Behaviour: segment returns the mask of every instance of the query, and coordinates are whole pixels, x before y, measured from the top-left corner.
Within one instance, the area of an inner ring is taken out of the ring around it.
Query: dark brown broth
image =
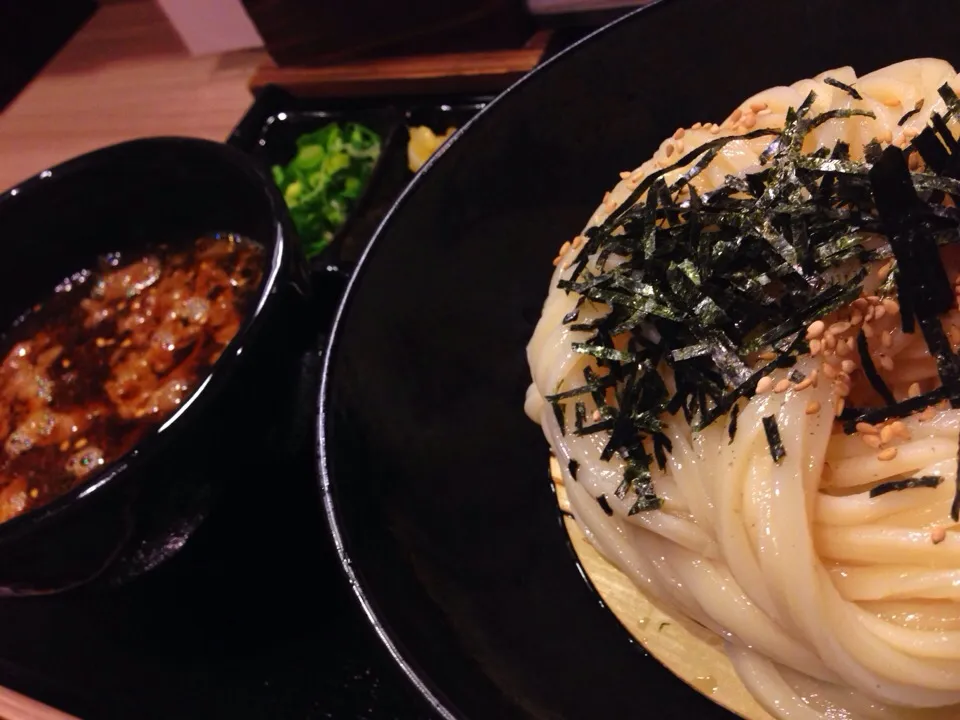
[[[160,246],[147,253],[123,259],[116,255],[102,258],[97,270],[79,273],[64,281],[45,302],[34,307],[7,333],[0,344],[0,486],[0,522],[43,504],[79,485],[91,473],[123,455],[175,411],[203,379],[237,331],[257,294],[263,275],[263,250],[257,243],[230,234],[199,238],[187,248]]]

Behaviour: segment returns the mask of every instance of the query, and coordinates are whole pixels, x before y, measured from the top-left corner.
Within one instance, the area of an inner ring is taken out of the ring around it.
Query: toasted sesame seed
[[[892,271],[894,266],[894,261],[891,260],[879,269],[878,276],[881,282],[885,281],[889,275]]]
[[[895,436],[908,440],[911,438],[911,434],[904,422],[897,420],[889,425]]]
[[[731,123],[736,124],[740,120],[743,115],[742,109],[738,108],[730,115],[729,120]]]
[[[934,418],[936,414],[936,410],[932,407],[927,407],[921,412],[919,417],[921,421],[928,421]]]
[[[560,256],[556,257],[552,260],[552,265],[556,267],[557,266],[558,266],[562,259]]]
[[[832,365],[828,364],[824,364],[822,368],[824,374],[827,378],[831,379],[835,379],[838,372],[836,368]]]
[[[877,138],[879,142],[888,144],[892,143],[893,137],[891,130],[888,128],[883,131]]]
[[[884,333],[881,337],[881,344],[884,348],[888,348],[892,347],[893,341],[892,335],[889,333]]]
[[[880,437],[877,435],[863,435],[859,435],[862,442],[868,446],[875,449],[879,449],[882,443]]]
[[[850,348],[846,342],[841,341],[837,343],[836,354],[842,357],[850,354]]]
[[[840,357],[835,354],[827,354],[824,359],[825,363],[826,363],[833,367],[835,370],[839,368],[842,361]]]
[[[675,149],[674,145],[672,143],[668,143],[666,146],[665,151],[665,155],[669,158],[673,153]]]
[[[909,155],[908,162],[908,168],[912,171],[917,171],[921,165],[921,161],[918,153],[914,152]]]
[[[864,317],[862,313],[855,310],[851,315],[850,320],[851,324],[855,326],[860,325],[862,322]]]
[[[842,334],[846,332],[850,329],[851,325],[849,322],[843,321],[833,323],[827,331],[831,335],[838,335]]]
[[[834,388],[837,395],[844,398],[848,396],[851,391],[851,387],[849,383],[840,380],[839,376],[837,380],[839,381],[835,382]]]
[[[812,357],[816,357],[821,351],[821,341],[817,339],[814,339],[809,342],[810,348],[810,353]]]
[[[835,416],[839,417],[842,414],[845,407],[845,401],[844,397],[839,397],[835,404]]]
[[[815,388],[818,385],[819,373],[818,369],[813,369],[808,377]]]
[[[795,385],[794,388],[795,391],[802,391],[806,389],[812,385],[812,381],[810,377],[807,377]]]
[[[685,129],[681,127],[677,128],[677,129],[673,135],[674,140],[678,140],[684,137],[685,133]]]
[[[792,384],[790,380],[785,378],[781,380],[775,385],[774,390],[775,393],[783,393],[789,390]]]
[[[584,236],[578,235],[573,239],[572,246],[575,249],[579,249],[583,244],[585,240]]]
[[[765,361],[770,361],[776,359],[777,355],[771,351],[764,351],[758,354],[758,358]]]
[[[873,337],[875,333],[874,329],[869,323],[865,323],[862,327],[862,332],[868,339]]]
[[[856,351],[856,340],[853,336],[846,339],[846,345],[850,352],[853,353]]]
[[[874,317],[878,320],[885,316],[887,310],[881,304],[874,309]]]
[[[770,108],[766,108],[757,112],[756,115],[759,117],[767,116],[773,114],[773,112]]]
[[[819,401],[814,400],[808,403],[805,409],[805,413],[809,415],[818,413],[821,409],[821,405]]]
[[[81,438],[74,443],[74,448],[79,450],[85,447],[88,443],[87,438]]]
[[[921,389],[919,383],[915,382],[909,386],[908,391],[908,397],[912,398],[921,395]]]
[[[570,241],[565,241],[561,246],[558,252],[560,256],[566,255],[567,252],[571,249],[572,245]]]
[[[931,531],[931,540],[934,545],[937,545],[945,541],[946,537],[946,531],[944,527],[938,526]]]
[[[59,449],[62,453],[63,452],[67,451],[69,449],[70,445],[69,441],[65,440],[59,444]]]
[[[773,379],[768,376],[764,376],[758,381],[756,389],[756,394],[762,394],[767,392],[773,387],[774,383]]]
[[[683,152],[685,148],[685,143],[681,140],[677,140],[675,144],[678,154]]]
[[[857,309],[865,312],[869,308],[870,304],[865,297],[859,297],[851,303]]]
[[[694,123],[691,129],[696,130],[703,128],[703,123],[701,122],[696,122],[698,123]]]
[[[743,118],[742,123],[745,128],[750,129],[755,128],[757,121],[756,114],[748,114]]]
[[[594,422],[600,421],[602,416],[599,410],[600,409],[595,409],[592,414],[592,418]]]
[[[631,176],[631,172],[629,171],[622,171],[618,174],[621,179],[621,180],[625,180],[629,178]]]
[[[824,336],[823,342],[826,350],[830,350],[831,351],[835,349],[837,344],[837,338],[833,335],[828,334]]]
[[[719,134],[720,130],[721,129],[719,125],[715,124],[714,123],[710,129],[710,133],[714,135],[715,135]]]
[[[768,108],[768,103],[760,101],[756,101],[751,103],[749,107],[751,111],[756,113]]]
[[[825,323],[821,320],[816,320],[807,328],[806,337],[808,339],[819,338],[823,333],[825,329]]]
[[[883,444],[889,444],[894,438],[895,434],[891,426],[887,425],[882,428],[880,432],[880,439]]]
[[[855,362],[848,359],[844,359],[841,364],[841,367],[844,372],[849,374],[854,372],[857,366]],[[845,345],[842,347],[846,347]]]
[[[858,433],[865,434],[875,435],[879,432],[877,428],[872,424],[864,422],[858,422],[855,427],[855,428]]]
[[[894,368],[894,363],[891,357],[886,355],[882,355],[879,359],[879,363],[883,369],[889,372],[892,372]]]
[[[895,314],[899,313],[900,309],[899,303],[892,298],[887,297],[882,299],[881,303],[886,312],[890,314]]]
[[[877,458],[881,461],[888,461],[892,460],[897,456],[898,452],[897,447],[891,447],[885,449],[878,453]]]

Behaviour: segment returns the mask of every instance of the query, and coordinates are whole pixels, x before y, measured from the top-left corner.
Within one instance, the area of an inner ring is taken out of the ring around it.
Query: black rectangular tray
[[[155,570],[115,590],[83,589],[56,596],[0,600],[0,684],[84,718],[162,719],[327,718],[364,719],[433,717],[425,703],[400,673],[366,621],[343,576],[326,529],[317,486],[312,428],[320,350],[303,359],[304,400],[288,454],[272,457],[250,452],[249,475],[260,479],[265,491],[259,497],[227,492],[206,521],[175,557]],[[482,106],[483,98],[422,98],[338,103],[301,101],[276,88],[262,92],[228,140],[266,166],[289,159],[295,134],[336,118],[376,120],[386,139],[380,163],[356,213],[314,265],[317,275],[314,320],[320,336],[334,310],[345,272],[330,273],[331,263],[347,267],[357,259],[390,206],[412,177],[406,167],[406,122],[428,123],[438,130],[463,123]]]

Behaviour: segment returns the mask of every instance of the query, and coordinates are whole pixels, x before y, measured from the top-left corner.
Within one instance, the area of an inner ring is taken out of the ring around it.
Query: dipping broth
[[[46,503],[83,482],[89,474],[127,453],[149,432],[166,420],[193,392],[237,332],[258,292],[263,274],[264,249],[251,241],[234,235],[220,234],[201,238],[186,246],[158,246],[147,253],[128,256],[114,254],[101,258],[97,268],[77,273],[57,286],[46,301],[31,308],[0,341],[0,513],[0,523]]]

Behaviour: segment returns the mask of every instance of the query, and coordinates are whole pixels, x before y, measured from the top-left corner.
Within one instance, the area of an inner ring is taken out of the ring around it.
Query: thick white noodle
[[[954,493],[960,410],[941,410],[932,418],[905,420],[912,438],[900,443],[894,460],[878,460],[877,452],[856,438],[833,432],[834,390],[830,382],[781,394],[767,393],[742,402],[736,436],[730,442],[724,419],[695,434],[681,416],[663,418],[672,447],[665,470],[655,475],[656,489],[665,502],[660,510],[628,515],[632,499],[615,496],[624,469],[621,459],[601,460],[602,433],[581,437],[563,433],[545,396],[580,384],[589,359],[570,345],[587,337],[564,326],[562,319],[576,304],[578,296],[556,289],[579,251],[576,243],[560,260],[528,353],[533,381],[524,405],[558,455],[574,516],[591,542],[650,598],[677,608],[722,637],[742,681],[774,717],[795,719],[848,718],[929,720],[960,717],[960,535],[949,531],[942,543],[931,542],[931,532],[945,525]],[[787,87],[772,88],[747,99],[738,109],[764,102],[768,110],[755,117],[758,128],[782,126],[787,108],[798,106],[812,89],[817,95],[814,112],[846,107],[872,110],[877,118],[834,119],[812,131],[804,146],[806,151],[847,141],[855,158],[861,156],[865,141],[924,128],[932,112],[945,110],[937,90],[945,81],[960,92],[960,79],[948,62],[919,58],[883,68],[858,79],[852,68],[839,68]],[[728,143],[713,164],[692,182],[700,192],[717,186],[727,174],[750,172],[767,142],[761,139]],[[632,191],[632,183],[665,163],[672,141],[667,139],[651,159],[615,186],[586,227],[600,223]],[[899,338],[889,352],[900,357],[904,384],[930,374],[929,361],[912,340]],[[865,489],[888,479],[932,475],[944,478],[939,487],[913,489],[871,497]],[[778,464],[771,458],[761,418],[775,414],[787,455]],[[708,126],[684,131],[687,149],[717,137]],[[828,76],[858,88],[862,101],[823,81]],[[587,302],[580,307],[581,320],[602,315],[606,309]],[[900,127],[897,121],[922,99],[923,107]],[[798,369],[809,374],[819,359],[802,358]],[[576,482],[566,470],[570,458],[580,463]],[[613,513],[609,517],[596,499],[603,494]],[[574,423],[572,403],[567,403],[567,427]],[[724,125],[723,135],[744,132]]]

